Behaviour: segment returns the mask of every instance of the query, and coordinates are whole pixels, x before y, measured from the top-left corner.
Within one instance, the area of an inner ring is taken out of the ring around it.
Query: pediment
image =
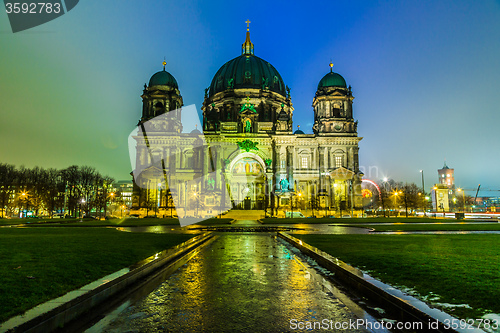
[[[160,163],[156,163],[159,165],[151,165],[146,168],[143,169],[139,176],[139,178],[144,179],[156,179],[160,177],[162,178],[163,176],[163,171],[160,165]]]
[[[257,113],[252,111],[249,109],[245,109],[244,111],[240,112],[240,115],[250,116],[258,114]]]
[[[352,171],[348,169],[343,167],[339,167],[329,171],[330,177],[334,179],[343,179],[341,180],[351,179],[354,177],[355,173]]]

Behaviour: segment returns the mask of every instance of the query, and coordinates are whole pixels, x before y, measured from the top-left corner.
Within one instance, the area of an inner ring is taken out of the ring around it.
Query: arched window
[[[194,154],[193,150],[186,150],[184,151],[183,162],[183,168],[190,169],[192,169],[194,166]]]
[[[333,152],[333,159],[334,157],[333,163],[335,168],[339,168],[344,166],[345,164],[344,158],[345,154],[343,150],[338,149]]]
[[[164,113],[164,106],[162,102],[157,102],[154,107],[154,115],[156,116]]]

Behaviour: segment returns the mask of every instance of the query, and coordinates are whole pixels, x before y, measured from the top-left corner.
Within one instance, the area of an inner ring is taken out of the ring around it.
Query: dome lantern
[[[248,20],[245,22],[247,25],[246,39],[245,41],[242,45],[242,55],[254,55],[254,46],[250,39],[249,24],[252,22]]]

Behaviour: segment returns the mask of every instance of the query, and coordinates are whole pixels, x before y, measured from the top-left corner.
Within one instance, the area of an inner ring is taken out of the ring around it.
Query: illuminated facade
[[[455,188],[454,175],[454,169],[448,167],[445,161],[443,168],[438,170],[439,184],[446,185],[449,189],[453,189]]]
[[[175,78],[164,69],[152,76],[142,95],[143,104],[142,117],[138,125],[154,121],[154,117],[166,113],[169,118],[168,123],[154,125],[159,131],[148,129],[147,141],[137,135],[137,165],[144,169],[134,180],[135,186],[132,209],[138,214],[144,215],[146,211],[160,210],[160,215],[169,215],[168,208],[171,204],[168,194],[171,190],[178,195],[180,204],[175,207],[179,216],[196,216],[229,209],[265,209],[269,213],[281,215],[288,210],[300,210],[308,215],[316,209],[315,215],[330,214],[362,206],[361,187],[361,174],[359,170],[358,143],[363,138],[357,137],[357,123],[354,119],[352,105],[354,97],[342,76],[330,70],[320,81],[312,104],[314,121],[313,134],[305,134],[299,129],[293,131],[293,108],[290,91],[276,69],[268,62],[254,55],[254,48],[248,28],[241,55],[225,63],[216,73],[204,96],[202,130],[183,128],[180,111],[183,101]],[[161,160],[162,165],[146,166],[152,160]],[[176,173],[175,181],[168,177],[174,169]],[[163,178],[168,188],[159,186]],[[196,200],[195,206],[187,203]],[[192,179],[201,179],[193,184]]]

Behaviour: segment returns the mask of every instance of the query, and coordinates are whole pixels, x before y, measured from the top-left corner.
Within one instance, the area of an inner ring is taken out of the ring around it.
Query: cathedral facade
[[[314,121],[313,134],[306,134],[299,129],[293,130],[293,107],[290,92],[279,73],[269,62],[257,57],[247,28],[246,39],[242,46],[241,55],[225,63],[217,72],[205,93],[202,109],[202,128],[187,131],[182,114],[183,101],[176,79],[164,69],[152,76],[142,95],[143,106],[138,135],[134,136],[136,143],[136,167],[134,173],[134,192],[131,214],[145,215],[212,216],[231,209],[264,209],[268,215],[283,216],[286,211],[299,211],[308,216],[338,215],[361,207],[361,173],[359,169],[357,122],[353,117],[353,94],[342,76],[330,70],[320,81],[312,101]]]

